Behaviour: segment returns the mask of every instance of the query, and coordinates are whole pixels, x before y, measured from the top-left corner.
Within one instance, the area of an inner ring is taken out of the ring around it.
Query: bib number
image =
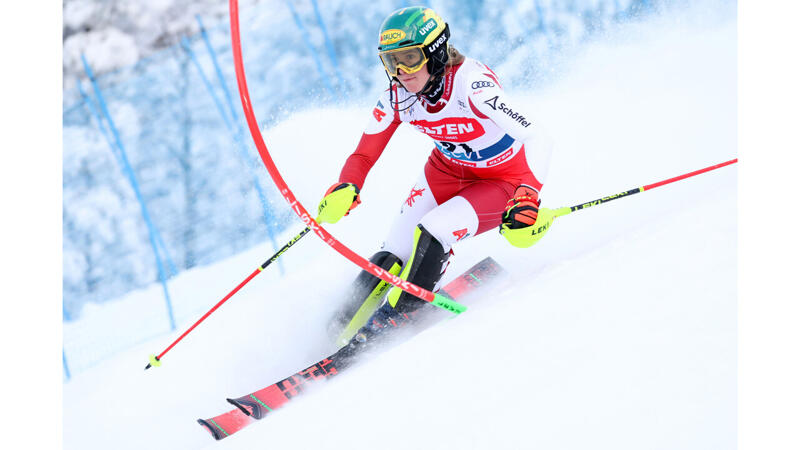
[[[473,150],[470,146],[465,143],[459,143],[459,144],[443,141],[437,142],[437,147],[447,156],[451,158],[470,161],[471,160],[480,160],[480,155],[478,151]]]

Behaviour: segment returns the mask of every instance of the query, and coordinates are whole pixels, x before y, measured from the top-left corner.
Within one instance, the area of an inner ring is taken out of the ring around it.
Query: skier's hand
[[[329,188],[323,198],[319,203],[317,221],[321,223],[329,223],[333,224],[339,221],[343,217],[349,214],[351,210],[361,203],[359,196],[359,188],[355,185],[351,183],[336,183]]]
[[[539,211],[540,201],[536,190],[526,185],[521,185],[515,190],[514,197],[508,201],[502,217],[500,232],[514,247],[527,248],[538,242],[547,230],[555,217],[549,217],[551,210],[547,210],[548,216],[545,221],[547,223],[542,223],[542,214],[545,210]]]
[[[507,224],[503,223],[500,228],[500,234],[504,236],[513,246],[521,248],[527,248],[537,243],[551,227],[556,217],[558,217],[557,210],[545,208],[540,208],[537,220],[535,224],[530,226],[514,229],[510,228]]]
[[[538,192],[529,186],[522,184],[514,191],[514,197],[508,200],[502,219],[503,224],[507,224],[509,229],[516,229],[530,226],[535,224],[538,216],[540,202]]]

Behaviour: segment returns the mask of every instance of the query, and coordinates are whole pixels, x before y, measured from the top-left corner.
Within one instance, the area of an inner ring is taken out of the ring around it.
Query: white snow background
[[[222,262],[185,272],[170,283],[173,298],[191,310],[180,318],[179,331],[141,344],[84,372],[64,385],[64,449],[328,448],[521,449],[736,449],[736,280],[736,171],[736,165],[560,218],[543,241],[528,250],[514,249],[493,231],[458,245],[446,278],[454,276],[489,254],[512,274],[512,284],[498,286],[459,317],[440,324],[313,389],[275,414],[218,443],[194,421],[232,409],[223,399],[250,393],[293,373],[334,351],[323,333],[329,312],[358,269],[313,236],[304,238],[282,257],[288,276],[279,279],[272,267],[256,278],[163,358],[163,366],[143,372],[148,354],[159,352],[274,252],[267,243]],[[682,17],[629,25],[589,46],[567,66],[564,76],[550,86],[509,89],[553,139],[555,150],[542,200],[546,207],[568,206],[648,184],[736,157],[736,19],[699,23]],[[303,205],[312,210],[357,142],[372,106],[370,102],[346,108],[305,111],[264,132],[266,142],[284,177]],[[399,129],[363,187],[362,204],[348,218],[326,229],[360,255],[372,255],[433,147],[428,138],[405,126]],[[85,312],[89,316],[145,298],[162,302],[159,286]],[[137,308],[128,308],[130,322],[136,322]],[[514,66],[497,67],[500,78]]]

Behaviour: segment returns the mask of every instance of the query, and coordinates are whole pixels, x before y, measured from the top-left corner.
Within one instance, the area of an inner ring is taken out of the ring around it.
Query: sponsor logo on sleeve
[[[484,102],[484,104],[486,104],[490,106],[493,110],[497,110],[497,106],[496,104],[499,97],[500,96],[494,96],[494,97]]]
[[[495,87],[495,85],[493,82],[485,81],[474,81],[471,86],[473,90],[491,87]]]
[[[494,110],[499,110],[503,112],[514,120],[520,123],[520,125],[527,128],[531,123],[524,116],[519,113],[514,111],[510,108],[503,102],[498,103],[499,96],[494,96],[494,97],[484,102]]]

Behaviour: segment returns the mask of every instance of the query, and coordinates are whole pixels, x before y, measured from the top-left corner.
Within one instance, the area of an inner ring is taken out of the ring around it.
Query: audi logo
[[[471,89],[478,89],[488,87],[494,87],[495,85],[494,83],[487,81],[477,81],[472,83],[471,87],[473,88]]]

